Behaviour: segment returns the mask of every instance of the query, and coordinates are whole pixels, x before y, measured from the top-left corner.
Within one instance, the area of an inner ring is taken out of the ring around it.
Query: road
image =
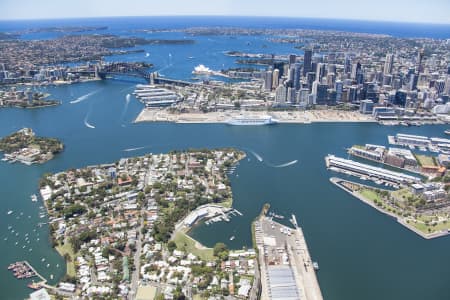
[[[142,241],[143,237],[142,233],[143,225],[143,218],[141,217],[139,221],[139,225],[137,228],[138,237],[136,243],[136,251],[134,255],[134,265],[135,269],[132,273],[131,276],[131,280],[130,291],[128,295],[128,300],[132,300],[134,299],[137,292],[138,284],[139,284],[140,266],[140,258],[142,246]]]

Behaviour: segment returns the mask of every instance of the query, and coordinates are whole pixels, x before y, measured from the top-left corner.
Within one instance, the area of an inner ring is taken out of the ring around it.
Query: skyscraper
[[[305,77],[307,73],[312,71],[312,65],[311,67],[312,61],[312,50],[310,49],[305,49],[304,56],[303,77],[304,75]]]
[[[352,69],[351,63],[351,59],[349,55],[347,53],[345,56],[344,69],[344,71],[346,74],[351,73],[351,67]]]
[[[339,80],[337,80],[335,84],[336,94],[336,101],[338,101],[338,102],[342,101],[343,86],[343,82]]]
[[[287,97],[286,101],[292,103],[290,104],[295,104],[296,100],[296,92],[295,88],[288,88],[287,91]]]
[[[273,74],[271,70],[267,70],[265,74],[265,86],[264,84],[265,90],[269,91],[272,90]]]
[[[279,83],[280,73],[279,69],[274,69],[273,72],[272,77],[273,75],[272,86],[273,87],[278,87]]]
[[[289,57],[289,64],[290,66],[296,63],[296,55],[294,54],[290,54]]]
[[[322,82],[322,80],[326,73],[326,65],[323,63],[319,63],[317,64],[316,73],[316,79],[317,81]]]
[[[417,61],[418,67],[417,69],[419,74],[422,73],[423,73],[424,69],[423,62],[424,54],[424,50],[423,48],[419,50],[418,55]]]
[[[328,101],[328,85],[326,84],[319,84],[317,87],[317,93],[316,104],[321,105],[326,105]]]
[[[441,79],[440,79],[436,81],[434,86],[436,90],[438,95],[442,95],[444,92],[445,88],[445,84],[446,84],[445,80]]]
[[[301,69],[301,64],[299,63],[295,63],[294,66],[294,72],[293,85],[295,89],[295,90],[299,90],[300,88]]]
[[[287,90],[285,86],[281,84],[276,88],[275,97],[275,102],[278,104],[285,104],[287,96]]]
[[[384,68],[384,74],[391,74],[393,69],[393,61],[394,57],[393,54],[389,53],[386,56]]]

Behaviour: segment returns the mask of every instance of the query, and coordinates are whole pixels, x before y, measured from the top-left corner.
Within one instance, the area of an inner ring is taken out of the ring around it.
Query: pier
[[[258,249],[258,257],[261,268],[261,300],[278,299],[303,299],[322,300],[323,298],[316,275],[316,271],[318,264],[313,262],[310,255],[302,229],[296,225],[294,229],[276,222],[269,217],[261,216],[255,223],[255,235],[256,245]],[[292,215],[291,223],[297,224],[296,216]]]
[[[37,277],[41,280],[37,283],[33,284],[37,287],[41,285],[45,285],[47,281],[41,274],[34,269],[28,261],[19,261],[9,265],[8,270],[11,270],[14,274],[14,276],[18,279],[26,279],[36,277]]]

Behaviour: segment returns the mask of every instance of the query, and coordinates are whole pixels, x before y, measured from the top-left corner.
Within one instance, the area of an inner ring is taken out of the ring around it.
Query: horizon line
[[[141,18],[164,17],[227,17],[250,18],[266,18],[297,19],[323,20],[346,21],[373,22],[387,23],[404,24],[438,25],[439,26],[450,26],[450,22],[448,23],[433,22],[411,21],[385,20],[368,19],[348,18],[338,18],[316,17],[292,16],[268,16],[260,15],[262,16],[250,15],[234,15],[212,14],[202,14],[198,15],[192,14],[182,14],[178,15],[122,15],[100,16],[88,16],[60,17],[38,18],[18,18],[4,19],[0,18],[0,22],[21,21],[29,21],[62,20],[90,19],[124,18]]]

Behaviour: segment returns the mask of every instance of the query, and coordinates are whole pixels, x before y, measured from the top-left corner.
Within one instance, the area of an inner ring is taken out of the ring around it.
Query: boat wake
[[[95,126],[94,126],[88,122],[88,120],[91,110],[91,108],[89,108],[89,110],[84,119],[84,125],[89,128],[94,129],[95,129]]]
[[[121,120],[123,120],[128,108],[130,102],[131,96],[130,94],[127,94],[125,98],[126,100],[124,108],[121,115]]]
[[[71,104],[75,104],[83,101],[87,99],[93,95],[97,93],[101,90],[103,89],[99,89],[94,91],[93,91],[89,93],[79,97],[77,99],[70,101]]]
[[[255,152],[251,150],[249,150],[255,157],[258,161],[262,162],[263,160],[263,159],[260,155]]]
[[[295,164],[299,161],[298,160],[294,160],[283,164],[277,165],[269,165],[275,168],[282,168],[290,166]]]
[[[86,118],[84,121],[85,126],[92,129],[96,129],[94,128],[96,127],[87,122]]]
[[[143,147],[129,148],[122,150],[125,152],[130,152],[139,150],[144,149],[149,147],[151,146],[141,146]]]

